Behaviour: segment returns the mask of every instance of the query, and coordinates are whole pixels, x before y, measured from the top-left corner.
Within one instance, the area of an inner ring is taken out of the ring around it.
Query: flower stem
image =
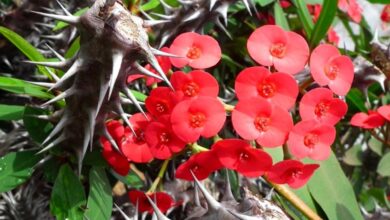
[[[297,195],[284,185],[275,184],[271,182],[265,178],[269,184],[273,186],[277,192],[290,202],[290,203],[305,215],[308,219],[315,220],[321,220],[322,218],[302,201]]]
[[[168,159],[163,162],[162,167],[161,167],[157,177],[156,178],[152,184],[150,188],[147,192],[147,193],[151,193],[155,192],[156,189],[163,177],[166,171],[170,160]]]
[[[390,147],[390,142],[385,140],[386,139],[381,138],[378,134],[377,135],[373,129],[370,129],[369,131],[372,136],[385,145],[388,145],[386,146]]]
[[[196,143],[192,143],[194,144],[190,144],[190,147],[194,154],[205,151],[206,151],[210,150],[206,148],[201,146]]]
[[[234,110],[235,106],[229,104],[223,103],[224,107],[226,112],[232,112]]]

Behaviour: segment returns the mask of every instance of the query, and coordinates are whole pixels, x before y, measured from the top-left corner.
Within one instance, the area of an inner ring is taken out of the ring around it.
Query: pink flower
[[[238,99],[242,100],[260,96],[274,104],[279,106],[287,110],[291,108],[295,103],[299,91],[296,81],[290,75],[282,73],[275,73],[271,74],[266,68],[262,67],[251,67],[245,69],[239,73],[235,82],[235,88]]]
[[[305,94],[302,98],[300,102],[299,108],[299,112],[302,120],[309,120],[314,119],[321,123],[329,124],[330,125],[334,125],[339,122],[342,117],[346,114],[348,107],[346,103],[338,98],[334,98],[332,91],[326,88],[317,88],[311,90]]]
[[[315,81],[321,86],[327,85],[335,94],[343,96],[347,94],[351,87],[352,82],[354,77],[354,67],[352,62],[348,56],[344,56],[340,54],[337,48],[332,45],[328,44],[323,44],[315,48],[311,55],[310,59],[310,63],[311,73]]]
[[[287,140],[287,144],[291,154],[300,159],[308,157],[314,160],[324,160],[328,158],[331,152],[331,146],[335,139],[336,135],[336,131],[334,127],[330,125],[326,124],[321,124],[314,120],[307,121],[302,121],[297,123],[292,129]]]
[[[170,79],[171,84],[175,90],[175,93],[181,101],[183,99],[195,98],[199,96],[208,96],[216,98],[219,92],[219,88],[217,80],[210,74],[201,70],[196,70],[190,72],[187,74],[183,72],[179,71],[173,73]]]
[[[220,162],[223,166],[229,169],[235,170],[241,174],[248,177],[258,177],[262,175],[271,168],[272,164],[272,158],[265,152],[261,150],[251,147],[248,142],[238,139],[226,139],[216,142],[212,147],[212,151],[215,151],[216,155]]]
[[[386,106],[382,106],[378,108],[378,113],[387,120],[390,121],[390,105],[384,105]]]
[[[288,112],[278,106],[270,104],[268,101],[259,97],[239,101],[232,113],[232,120],[233,126],[236,131],[243,139],[250,140],[256,140],[257,143],[265,147],[276,147],[284,144],[287,138],[287,136],[293,126],[292,118]]]
[[[267,174],[268,180],[274,183],[279,184],[288,184],[292,188],[296,189],[301,187],[306,184],[315,171],[320,166],[317,164],[304,164],[299,161],[293,160],[285,160],[274,164]]]
[[[369,110],[367,114],[363,112],[357,113],[352,117],[350,123],[351,125],[366,129],[371,129],[376,128],[381,126],[385,123],[385,119],[378,112]],[[381,111],[382,111],[383,114],[383,108]]]
[[[201,135],[202,136],[207,138],[216,135],[223,126],[226,119],[226,115],[225,110],[222,104],[218,99],[205,96],[201,96],[197,98],[192,100],[185,100],[176,105],[172,112],[171,117],[172,128],[175,134],[182,140],[188,143],[197,141]]]
[[[347,13],[348,15],[354,22],[359,23],[360,23],[362,16],[362,10],[360,6],[358,4],[356,0],[339,0],[338,3],[338,5],[339,9]]]
[[[221,58],[221,49],[217,41],[212,37],[191,32],[187,32],[179,35],[175,39],[171,45],[170,52],[184,58],[170,58],[173,65],[178,68],[181,68],[188,65],[193,68],[200,69],[208,68],[213,66],[217,64]]]
[[[145,138],[146,142],[150,148],[151,153],[155,158],[165,160],[163,159],[168,159],[175,153],[179,152],[185,148],[186,142],[181,141],[173,132],[171,126],[170,119],[170,115],[165,115],[150,123],[147,125],[145,133]]]
[[[309,48],[307,43],[304,38],[295,32],[285,31],[281,28],[275,25],[265,25],[256,29],[250,36],[247,43],[247,48],[250,56],[258,63],[265,66],[274,66],[278,71],[290,74],[295,74],[303,69],[307,62],[309,55]]]
[[[335,28],[330,27],[328,31],[328,40],[329,42],[335,44],[333,45],[338,45],[340,38],[334,29]]]
[[[153,156],[145,140],[144,135],[145,130],[149,122],[142,113],[137,113],[130,118],[130,122],[133,126],[135,134],[126,126],[124,137],[122,141],[119,146],[124,155],[131,161],[138,163],[146,163],[150,162],[153,158]]]

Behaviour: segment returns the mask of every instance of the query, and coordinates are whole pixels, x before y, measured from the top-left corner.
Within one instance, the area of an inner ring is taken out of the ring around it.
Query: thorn
[[[146,27],[150,27],[166,23],[170,22],[170,20],[144,20],[143,26]]]
[[[240,214],[230,210],[227,211],[235,217],[241,220],[258,220],[259,218],[260,217],[245,216],[247,215]]]
[[[120,72],[121,67],[124,55],[124,54],[118,51],[114,51],[112,59],[112,73],[110,78],[109,87],[108,100],[110,99],[111,95]]]
[[[40,106],[44,107],[50,104],[58,101],[68,97],[72,95],[76,92],[76,89],[71,88],[63,92],[57,96],[43,104]]]
[[[160,210],[157,206],[147,194],[145,194],[154,211],[154,212],[156,215],[158,220],[171,220],[165,216]]]
[[[216,19],[215,24],[226,34],[229,38],[230,39],[232,40],[232,36],[231,35],[227,29],[225,27],[219,20],[220,19]]]
[[[46,67],[45,68],[56,83],[57,82],[61,79],[50,69],[51,68]]]
[[[162,51],[159,50],[154,48],[151,48],[153,54],[157,56],[171,57],[176,58],[185,58],[182,56],[176,55]]]
[[[124,111],[122,107],[119,102],[117,103],[116,104],[117,113],[121,116],[122,119],[131,130],[133,132],[134,136],[138,136],[137,135],[132,125],[129,120],[127,115]]]
[[[58,69],[62,69],[66,68],[69,64],[69,62],[67,61],[51,62],[46,62],[42,61],[44,62],[38,61],[29,61],[25,60],[27,61],[21,61],[24,63],[32,64],[37,65],[49,67]]]
[[[168,12],[173,10],[173,7],[172,7],[168,4],[164,1],[166,0],[159,0],[161,5],[162,5],[165,11]]]
[[[99,113],[101,107],[103,103],[103,102],[108,90],[109,83],[105,81],[105,79],[104,75],[101,75],[100,84],[99,96],[98,103],[96,108],[95,117],[96,118]]]
[[[104,126],[103,132],[103,136],[110,142],[111,146],[115,148],[117,151],[117,153],[118,151],[121,155],[122,153],[119,148],[115,141],[112,137],[107,130],[106,126],[105,128]]]
[[[92,152],[93,142],[94,134],[96,122],[95,119],[96,114],[95,110],[91,110],[89,111],[88,112],[88,119],[89,123],[88,123],[90,134],[90,148]]]
[[[140,63],[135,62],[134,64],[137,70],[143,74],[147,76],[151,77],[164,81],[164,79],[150,71],[139,64]]]
[[[170,36],[168,35],[163,35],[161,38],[159,46],[159,48],[163,47],[168,40],[169,40]]]
[[[161,68],[161,67],[158,62],[156,58],[154,57],[156,56],[150,55],[152,56],[147,56],[148,60],[148,61],[153,68],[157,71],[165,83],[167,83],[169,87],[173,90],[174,90],[173,87],[170,82],[166,75]]]
[[[47,44],[45,44],[48,49],[61,61],[66,61],[66,59],[51,47]]]
[[[25,81],[27,82],[35,85],[44,87],[49,88],[53,86],[54,84],[55,83],[40,82]]]
[[[42,143],[42,145],[44,145],[57,134],[65,127],[69,120],[70,119],[65,116],[64,115],[51,132]]]
[[[171,20],[176,16],[174,15],[167,15],[153,12],[151,14],[163,19],[167,20]]]
[[[57,3],[61,8],[67,16],[73,16],[62,4],[60,1],[56,0]]]
[[[252,14],[248,0],[242,0],[242,1],[244,4],[247,10],[252,17]]]
[[[201,207],[200,199],[199,194],[199,190],[197,185],[195,183],[194,186],[194,197],[195,201],[194,201],[196,206]]]
[[[229,5],[230,4],[226,3],[224,4],[223,4],[219,7],[216,9],[217,13],[219,13],[221,16],[223,20],[225,26],[227,26],[228,22],[227,16],[228,18],[228,11]]]
[[[115,206],[123,217],[124,217],[125,220],[133,220],[127,216],[119,206],[115,203],[114,204]]]
[[[143,10],[142,10],[140,6],[139,10],[143,16],[144,15],[148,20],[156,20],[148,14]]]
[[[195,11],[191,14],[182,20],[183,23],[186,22],[193,20],[198,19],[200,15],[204,12],[204,9],[202,8],[200,9]]]
[[[76,60],[73,64],[68,70],[61,78],[53,87],[49,89],[49,91],[55,89],[55,88],[59,88],[67,79],[71,77],[75,74],[76,74],[79,69],[80,65],[81,67],[81,62],[80,60]]]
[[[66,139],[64,134],[62,134],[62,135],[48,145],[37,153],[35,154],[40,154],[52,148]]]
[[[209,11],[212,11],[212,9],[217,1],[218,0],[210,0],[210,4]]]
[[[66,38],[65,34],[66,36],[65,32],[60,32],[60,33],[53,35],[40,35],[41,39],[42,38],[53,40],[60,40]]]
[[[72,16],[59,15],[46,13],[35,11],[30,11],[30,13],[32,13],[47,17],[62,21],[73,25],[77,25],[79,22],[80,18],[72,15]]]
[[[270,192],[266,195],[265,199],[271,201],[272,200],[272,196],[274,192],[274,188],[271,188]]]
[[[88,145],[91,139],[91,130],[89,121],[87,121],[87,123],[83,126],[85,126],[83,140],[82,151],[80,156],[79,154],[78,163],[78,171],[79,175],[81,175],[82,167],[82,162],[85,156],[87,149],[88,149]]]
[[[221,208],[221,204],[216,200],[213,197],[199,181],[196,177],[192,171],[193,170],[190,170],[191,174],[192,175],[196,185],[200,190],[204,196],[205,199],[208,205],[208,208],[213,210],[217,210]]]
[[[39,22],[35,22],[34,25],[43,27],[51,29],[53,29],[55,26],[51,24],[48,24]]]
[[[149,120],[149,119],[146,114],[145,112],[140,105],[136,98],[130,90],[130,89],[127,88],[126,84],[124,84],[123,87],[123,91],[124,93],[131,101],[136,107],[144,116],[145,118]]]

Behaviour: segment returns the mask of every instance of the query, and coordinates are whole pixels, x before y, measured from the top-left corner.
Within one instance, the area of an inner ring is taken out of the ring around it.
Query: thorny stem
[[[162,179],[163,178],[168,166],[170,160],[168,159],[163,162],[162,167],[161,167],[157,177],[156,178],[152,184],[150,188],[147,192],[147,193],[151,193],[155,192],[156,189]]]
[[[283,185],[275,184],[271,182],[267,179],[265,178],[269,184],[273,186],[275,190],[291,203],[291,204],[304,214],[308,219],[313,220],[320,220],[323,219],[319,216],[309,207],[293,192],[290,189]]]
[[[371,135],[377,139],[379,141],[383,143],[383,144],[388,146],[389,148],[390,146],[390,141],[386,141],[386,140],[382,138],[377,134],[375,132],[373,129],[370,129],[369,131]]]
[[[280,194],[286,199],[300,211],[308,218],[311,220],[322,220],[322,218],[315,213],[309,206],[307,206],[305,202],[300,199],[297,195],[288,188],[286,186],[277,184],[270,182],[264,175],[264,178],[268,183],[269,184],[274,187],[276,191]],[[191,145],[192,147],[196,146],[196,147],[199,151],[196,153],[203,151],[208,151],[209,149],[203,147],[195,143]],[[195,154],[194,150],[193,151]]]

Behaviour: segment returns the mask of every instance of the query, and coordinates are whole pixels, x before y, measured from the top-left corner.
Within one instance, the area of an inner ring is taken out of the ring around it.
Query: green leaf
[[[10,92],[18,94],[23,94],[28,95],[39,98],[48,99],[52,98],[54,96],[50,93],[48,93],[46,88],[40,86],[34,85],[25,81],[17,79],[10,77],[1,77],[0,75],[0,89]]]
[[[141,6],[141,9],[144,11],[152,10],[153,9],[160,5],[160,4],[159,0],[151,0]]]
[[[362,146],[358,144],[359,145],[354,145],[354,146],[347,150],[343,158],[343,161],[347,164],[353,166],[360,166],[362,165],[362,161],[363,155]]]
[[[383,156],[379,162],[377,169],[377,171],[381,176],[385,177],[390,176],[390,151]]]
[[[76,220],[83,220],[83,210],[86,203],[85,193],[83,187],[83,186],[68,164],[66,164],[61,167],[52,191],[50,203],[50,207],[51,213],[61,220],[69,219]]]
[[[255,3],[257,3],[261,5],[263,7],[264,7],[270,4],[276,0],[255,0]]]
[[[383,154],[382,151],[383,144],[380,141],[373,137],[371,137],[368,143],[368,147],[374,152],[380,156]]]
[[[365,112],[367,112],[367,109],[365,105],[365,100],[364,95],[360,90],[356,88],[352,88],[348,93],[346,97],[346,101],[347,101],[349,107],[354,107],[360,111]]]
[[[143,102],[146,100],[147,96],[144,94],[135,90],[131,90],[131,91],[137,100]]]
[[[85,214],[88,219],[99,220],[109,220],[111,216],[113,201],[111,190],[111,185],[110,187],[109,181],[103,168],[99,168],[93,167],[90,172],[89,178],[90,182],[90,190],[88,199],[87,210]]]
[[[51,123],[46,120],[43,120],[36,117],[36,116],[41,115],[47,115],[48,111],[42,109],[34,108],[27,106],[25,109],[23,119],[24,124],[25,128],[28,132],[30,137],[35,141],[39,143],[43,142],[43,141],[47,136],[53,127]]]
[[[73,42],[66,53],[65,54],[65,58],[71,58],[79,51],[80,47],[80,37],[77,37]]]
[[[69,24],[61,21],[59,21],[55,24],[57,25],[53,28],[53,31],[58,31],[63,29],[69,26]],[[85,8],[83,8],[79,10],[75,13],[72,15],[76,16],[80,16],[84,14],[89,8],[87,7]]]
[[[284,157],[283,147],[276,147],[274,148],[264,148],[264,151],[268,153],[272,158],[273,159],[273,163],[276,163],[282,161]]]
[[[290,30],[289,24],[285,14],[281,6],[280,5],[279,1],[278,1],[274,3],[274,12],[275,20],[276,24],[283,28],[285,30]]]
[[[6,105],[0,104],[0,120],[18,120],[23,118],[23,116],[25,108],[24,106],[10,105]]]
[[[23,54],[31,60],[34,61],[44,61],[46,60],[44,56],[33,46],[22,37],[16,33],[11,30],[6,28],[7,27],[0,26],[0,34],[1,34],[20,50]],[[38,66],[38,68],[39,72],[51,78],[49,73],[47,69],[43,66]]]
[[[320,163],[320,168],[316,170],[314,174],[308,183],[309,190],[312,196],[324,211],[329,219],[346,219],[363,220],[353,189],[348,179],[345,175],[333,152],[327,160]],[[316,162],[311,160],[306,159],[305,161],[311,163]]]
[[[111,171],[111,172],[115,178],[116,178],[120,181],[127,185],[133,187],[131,188],[136,188],[138,189],[144,186],[144,183],[134,171],[130,170],[129,174],[126,176],[122,176],[113,171]]]
[[[298,16],[309,39],[314,26],[314,24],[312,18],[308,10],[307,6],[305,2],[301,0],[293,0],[294,5],[298,8],[297,9]]]
[[[368,0],[370,3],[374,3],[385,4],[390,4],[390,0]]]
[[[42,159],[42,155],[36,155],[37,151],[22,151],[20,152],[15,152],[9,153],[3,157],[0,158],[0,193],[6,192],[11,190],[15,188],[25,182],[31,175],[33,171],[33,167]]]
[[[318,45],[321,40],[326,36],[327,32],[333,21],[337,11],[337,5],[338,1],[336,0],[326,0],[323,5],[322,8],[320,15],[315,25],[310,38],[310,48],[313,48]]]
[[[313,210],[315,211],[316,209],[315,203],[311,195],[310,194],[309,190],[307,185],[304,186],[298,189],[293,189],[289,187],[291,191],[295,193],[297,196],[301,198],[303,202],[307,205]]]

